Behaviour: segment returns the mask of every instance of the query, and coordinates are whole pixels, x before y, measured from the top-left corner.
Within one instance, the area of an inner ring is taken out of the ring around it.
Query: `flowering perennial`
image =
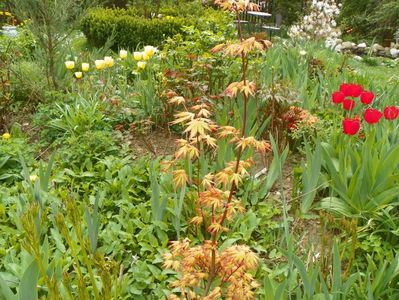
[[[291,38],[298,39],[327,40],[333,40],[339,38],[342,32],[337,28],[337,24],[335,18],[340,14],[340,10],[339,5],[336,4],[335,0],[321,0],[323,1],[312,0],[310,7],[310,11],[308,15],[304,16],[302,23],[295,25],[291,26],[288,33]]]
[[[373,92],[364,90],[362,86],[357,84],[352,84],[344,83],[340,85],[340,90],[332,93],[331,98],[334,105],[342,104],[342,108],[350,113],[356,106],[356,100],[358,97],[363,105],[371,105],[376,96]],[[369,107],[366,108],[363,113],[363,120],[367,123],[371,125],[377,124],[383,116],[387,120],[393,120],[399,117],[399,108],[395,106],[387,106],[382,113],[377,109]],[[361,122],[359,116],[352,117],[346,116],[342,123],[343,129],[343,133],[347,135],[356,135],[359,131],[361,127]]]
[[[145,69],[147,65],[147,61],[149,61],[158,51],[158,49],[152,46],[145,46],[144,51],[140,52],[134,52],[132,57],[136,64],[137,68],[136,70],[141,71]],[[127,60],[129,56],[128,50],[121,49],[119,52],[119,59],[115,60],[112,56],[106,56],[102,59],[95,60],[94,65],[96,70],[100,71],[106,68],[112,68],[116,61],[123,60]],[[88,72],[90,69],[90,64],[85,62],[81,63],[81,71],[77,70],[78,71],[72,73],[77,80],[83,78],[83,72]],[[75,61],[79,58],[75,58],[75,60],[71,60],[65,61],[65,66],[67,70],[75,70],[76,65]]]

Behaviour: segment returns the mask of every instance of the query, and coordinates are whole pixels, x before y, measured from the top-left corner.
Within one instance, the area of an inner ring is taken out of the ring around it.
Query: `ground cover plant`
[[[398,59],[375,57],[370,53],[360,56],[332,50],[331,44],[348,36],[348,25],[363,39],[395,39],[393,3],[389,0],[377,5],[378,29],[362,32],[370,23],[358,25],[359,12],[351,8],[356,4],[332,0],[288,3],[281,34],[270,41],[266,32],[252,32],[245,15],[264,8],[273,14],[282,13],[286,1],[276,1],[274,6],[242,0],[190,1],[108,1],[104,3],[65,1],[59,6],[57,1],[47,0],[37,6],[35,0],[1,3],[0,19],[4,24],[17,25],[15,35],[4,29],[0,44],[0,299],[266,299],[399,299],[399,259],[398,253],[399,147],[399,68]],[[385,10],[388,22],[381,24]],[[349,19],[350,10],[356,18]]]

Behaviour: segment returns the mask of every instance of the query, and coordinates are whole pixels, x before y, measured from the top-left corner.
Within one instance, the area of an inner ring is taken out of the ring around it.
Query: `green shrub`
[[[46,86],[46,78],[43,70],[36,62],[23,60],[13,64],[11,67],[12,71],[11,86],[11,90],[14,102],[13,105],[18,108],[29,103],[33,104],[39,102],[43,96],[43,92]]]
[[[82,20],[82,29],[90,44],[99,47],[103,46],[109,38],[113,38],[115,48],[126,48],[135,49],[140,45],[154,45],[159,46],[164,39],[172,36],[180,32],[183,25],[191,22],[179,17],[156,19],[147,19],[141,16],[136,15],[134,10],[118,10],[98,8],[89,13],[87,17]]]
[[[186,4],[183,9],[171,7],[164,7],[160,9],[161,18],[146,18],[134,8],[122,9],[97,8],[90,11],[86,17],[82,20],[81,27],[90,44],[97,47],[103,46],[109,39],[113,40],[115,49],[122,48],[135,49],[139,46],[151,45],[156,46],[160,46],[164,40],[179,33],[183,33],[183,26],[194,26],[201,28],[201,26],[220,29],[221,25],[225,28],[226,22],[230,22],[230,19],[225,13],[216,11],[212,9],[206,9],[196,4]]]
[[[14,126],[10,133],[11,137],[8,139],[1,138],[0,134],[0,186],[5,185],[11,184],[15,184],[16,181],[22,180],[22,166],[20,156],[21,154],[27,165],[31,165],[33,161],[33,151],[22,134],[19,126]]]
[[[103,102],[87,100],[83,98],[78,98],[74,103],[61,105],[57,104],[58,110],[58,117],[49,122],[49,127],[67,136],[79,136],[91,130],[100,130],[110,129],[104,114],[104,109],[101,103]]]
[[[275,14],[279,13],[282,15],[283,19],[283,23],[288,26],[292,25],[293,24],[298,21],[301,14],[303,14],[304,10],[304,1],[300,0],[277,0],[276,2],[275,0],[273,7],[273,12],[271,13]]]
[[[94,130],[96,131],[88,131],[76,136],[71,136],[65,139],[63,148],[58,153],[57,162],[61,168],[67,168],[78,174],[92,169],[92,167],[95,163],[109,155],[118,155],[121,151],[118,145],[121,142],[119,134],[105,131]]]
[[[393,37],[395,32],[399,27],[399,2],[396,0],[386,0],[382,1],[372,0],[344,0],[340,19],[344,32],[349,32],[355,37],[352,39],[357,40],[365,37],[371,41],[375,38],[378,42],[390,41]]]

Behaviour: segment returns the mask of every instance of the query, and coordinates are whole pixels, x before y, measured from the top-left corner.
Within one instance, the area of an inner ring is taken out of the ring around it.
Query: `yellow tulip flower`
[[[108,56],[106,56],[105,58],[104,56],[104,61],[106,66],[108,67],[112,67],[114,64],[114,59],[112,57]]]
[[[29,178],[31,182],[35,182],[38,178],[38,176],[34,174],[32,175],[30,175]]]
[[[75,65],[75,62],[73,61],[67,61],[66,60],[65,65],[68,70],[70,70],[74,69]]]
[[[143,53],[141,52],[134,52],[133,54],[134,60],[138,61],[142,59],[143,57]]]
[[[83,77],[83,73],[81,72],[76,72],[74,73],[76,78],[79,79],[81,79]]]
[[[97,70],[101,70],[105,68],[105,61],[103,60],[97,60],[96,59],[95,64]]]
[[[7,140],[11,138],[11,135],[7,132],[3,134],[2,137],[3,139]]]
[[[144,52],[150,57],[152,57],[157,51],[157,49],[155,47],[151,46],[145,46],[144,48]]]
[[[82,70],[83,72],[87,72],[88,71],[90,67],[89,63],[82,63]]]
[[[138,68],[143,70],[144,69],[145,69],[147,63],[143,61],[141,61],[137,63],[137,66]]]
[[[119,55],[121,59],[126,59],[128,55],[128,52],[125,50],[120,50]]]
[[[143,60],[148,61],[151,57],[151,55],[149,53],[145,52],[143,52],[142,57]]]

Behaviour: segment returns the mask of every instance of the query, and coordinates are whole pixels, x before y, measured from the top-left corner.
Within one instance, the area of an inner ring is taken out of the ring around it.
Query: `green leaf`
[[[0,299],[9,300],[15,300],[17,299],[16,295],[14,295],[10,288],[8,286],[4,279],[3,279],[1,275],[0,276]]]
[[[19,300],[37,300],[38,298],[37,287],[37,282],[39,274],[39,269],[36,260],[33,260],[26,270],[25,271],[22,277],[19,287]]]
[[[151,200],[152,216],[154,221],[162,221],[166,208],[168,198],[167,195],[162,195],[162,198],[160,188],[157,177],[157,173],[155,169],[155,164],[159,162],[158,161],[154,161],[150,166],[150,171],[151,193]]]
[[[287,158],[289,150],[288,146],[285,148],[281,155],[280,155],[277,143],[276,142],[273,137],[273,136],[270,135],[270,139],[272,147],[273,153],[273,159],[264,182],[262,185],[262,189],[260,191],[260,199],[263,199],[269,192],[278,178],[281,174],[281,169],[285,162]]]
[[[274,299],[276,300],[273,286],[269,277],[270,276],[265,276],[264,283],[264,293],[265,299]]]
[[[324,209],[336,212],[348,217],[350,217],[354,214],[352,214],[350,206],[348,206],[346,202],[339,198],[335,197],[325,197],[327,198],[323,198],[320,202],[320,207]]]
[[[342,283],[341,280],[341,264],[339,250],[338,245],[336,241],[334,241],[333,250],[333,273],[332,290],[334,299],[339,299],[339,297],[341,290]]]
[[[314,153],[311,152],[310,146],[305,139],[306,158],[307,164],[306,168],[302,163],[302,169],[304,170],[302,174],[303,190],[303,199],[300,205],[301,213],[304,214],[308,213],[311,207],[317,191],[317,185],[319,181],[322,161],[321,146],[319,141],[316,142],[316,147]]]
[[[98,236],[99,230],[99,222],[98,209],[100,198],[101,196],[102,198],[102,193],[98,192],[96,196],[93,210],[93,214],[91,216],[87,205],[85,208],[85,216],[88,227],[88,231],[90,242],[90,249],[93,255],[94,254],[95,254],[97,247]]]

